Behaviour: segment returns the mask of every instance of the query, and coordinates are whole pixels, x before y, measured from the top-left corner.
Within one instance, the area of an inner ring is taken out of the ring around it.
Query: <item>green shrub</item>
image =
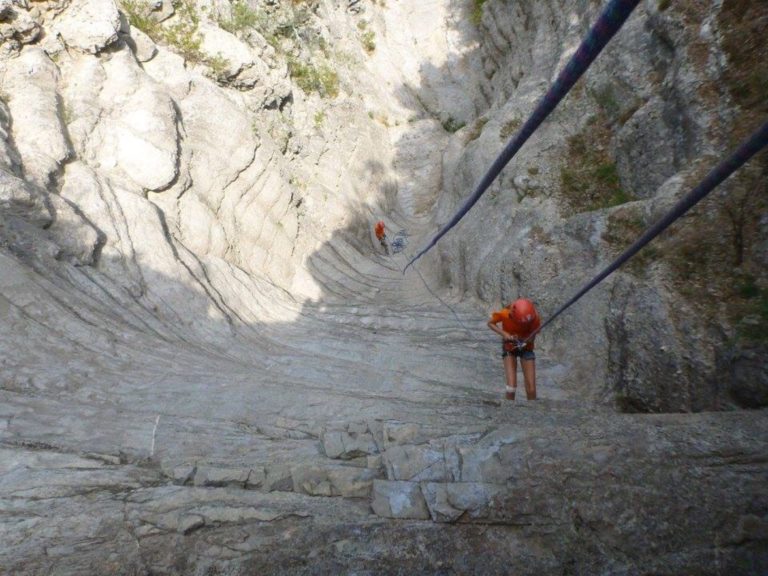
[[[483,6],[486,0],[472,0],[472,3],[470,16],[471,22],[477,26],[481,24],[483,12]]]
[[[162,29],[162,40],[171,46],[188,61],[195,63],[204,61],[205,57],[201,50],[202,37],[199,31],[199,16],[192,0],[180,0],[173,3],[176,10],[174,22]]]
[[[371,30],[368,30],[361,35],[361,42],[366,52],[371,53],[375,51],[376,47],[375,33]]]
[[[441,121],[441,123],[444,129],[445,130],[450,133],[454,133],[456,132],[465,126],[465,123],[457,120],[451,116],[448,116],[446,119]]]
[[[581,163],[573,163],[561,169],[561,182],[563,191],[571,207],[580,211],[588,211],[612,207],[632,201],[633,197],[621,188],[616,165],[612,160],[598,163],[601,159],[595,154],[587,153]]]
[[[522,124],[521,120],[517,118],[513,118],[504,123],[499,133],[500,140],[506,141],[514,134],[518,131]]]
[[[229,62],[220,53],[213,57],[206,57],[203,62],[209,67],[215,79],[220,82],[227,80],[227,71],[229,67]]]
[[[232,5],[230,18],[226,19],[219,19],[218,23],[220,27],[234,34],[248,29],[263,25],[266,16],[255,11],[248,6],[243,0],[239,0]]]
[[[569,138],[565,164],[561,168],[561,190],[569,206],[576,211],[590,211],[620,205],[633,200],[632,196],[622,188],[616,164],[607,151],[610,145],[611,137],[610,129],[604,117],[595,119],[585,131]]]
[[[331,67],[329,63],[323,62],[316,64],[313,62],[303,62],[296,58],[289,58],[289,72],[292,78],[301,89],[306,93],[316,92],[322,97],[326,97],[335,98],[339,93],[339,78],[337,72]]]
[[[148,4],[139,0],[121,0],[121,6],[131,26],[140,30],[156,41],[160,36],[160,28],[159,24],[151,14],[151,10]]]

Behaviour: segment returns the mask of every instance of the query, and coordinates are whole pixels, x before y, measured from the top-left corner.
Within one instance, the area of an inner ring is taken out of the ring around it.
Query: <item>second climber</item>
[[[380,220],[375,224],[374,231],[377,239],[388,257],[390,254],[390,249],[386,234],[385,228],[385,224],[383,220]]]

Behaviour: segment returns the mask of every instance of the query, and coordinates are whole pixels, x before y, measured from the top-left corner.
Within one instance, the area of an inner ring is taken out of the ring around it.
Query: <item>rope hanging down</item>
[[[403,273],[419,258],[428,251],[454,226],[458,223],[480,198],[506,165],[570,90],[613,36],[617,33],[637,5],[641,0],[611,0],[604,10],[564,69],[560,73],[553,85],[543,97],[533,112],[517,134],[505,147],[484,176],[474,191],[465,201],[453,217],[437,233],[427,246],[408,262]]]
[[[715,167],[698,186],[678,201],[668,213],[644,232],[630,247],[583,287],[569,300],[563,305],[534,332],[524,342],[531,339],[563,312],[599,283],[622,265],[673,223],[681,217],[721,183],[763,148],[768,146],[768,120],[728,158]]]

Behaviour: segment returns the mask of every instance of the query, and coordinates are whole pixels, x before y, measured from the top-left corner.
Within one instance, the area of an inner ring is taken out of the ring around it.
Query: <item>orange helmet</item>
[[[508,308],[510,309],[512,318],[518,323],[527,324],[534,320],[536,313],[533,302],[527,299],[520,298],[510,304]]]

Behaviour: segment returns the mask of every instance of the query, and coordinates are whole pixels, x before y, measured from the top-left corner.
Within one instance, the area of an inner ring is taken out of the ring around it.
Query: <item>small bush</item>
[[[220,53],[215,56],[205,58],[204,62],[210,69],[215,79],[220,82],[227,80],[227,71],[230,64]]]
[[[471,22],[477,26],[481,24],[483,12],[483,6],[486,0],[473,0],[472,3],[470,16]]]
[[[326,116],[324,111],[317,111],[314,116],[314,121],[315,127],[320,128],[323,124],[325,120]]]
[[[669,8],[671,4],[671,0],[659,0],[658,3],[658,10],[663,12]]]
[[[139,0],[121,0],[121,6],[131,26],[140,30],[156,41],[160,36],[160,27],[158,22],[153,18],[149,5]]]
[[[632,196],[621,188],[616,165],[612,160],[598,164],[594,154],[587,154],[582,163],[575,163],[561,169],[561,182],[563,190],[571,206],[577,210],[588,211],[607,208],[626,203],[633,200]]]
[[[234,34],[257,26],[264,23],[265,15],[260,14],[253,10],[243,1],[239,0],[232,5],[230,18],[226,19],[219,19],[218,23],[220,27]]]
[[[569,138],[565,164],[561,168],[561,190],[571,208],[578,211],[590,211],[620,205],[630,201],[634,198],[622,188],[616,164],[607,151],[611,141],[611,131],[604,116],[595,119],[585,131]]]
[[[292,78],[305,93],[317,92],[321,97],[326,97],[335,98],[339,93],[339,78],[337,72],[327,63],[302,62],[296,58],[289,58],[289,72]]]
[[[192,0],[181,0],[173,4],[176,9],[175,21],[162,29],[162,39],[168,44],[175,48],[177,52],[187,60],[194,63],[205,61],[204,55],[201,51],[202,37],[198,29],[199,25],[199,16]]]
[[[361,42],[366,52],[371,53],[375,51],[376,47],[375,33],[371,30],[368,30],[361,35]]]
[[[448,116],[445,120],[441,121],[441,123],[445,131],[452,133],[456,132],[465,126],[465,123],[457,120],[451,116]]]
[[[507,140],[518,131],[522,124],[521,120],[517,118],[513,118],[504,123],[499,133],[500,140],[506,141]]]

